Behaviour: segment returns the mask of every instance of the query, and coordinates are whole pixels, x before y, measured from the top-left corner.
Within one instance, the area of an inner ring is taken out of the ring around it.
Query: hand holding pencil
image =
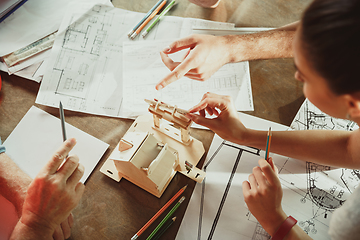
[[[274,233],[275,230],[271,228],[278,222],[282,223],[287,217],[287,216],[283,210],[281,204],[283,193],[280,181],[277,174],[277,169],[273,162],[271,157],[268,162],[264,159],[259,159],[259,166],[253,168],[253,172],[249,175],[248,180],[243,182],[242,185],[244,199],[250,211],[268,233]]]

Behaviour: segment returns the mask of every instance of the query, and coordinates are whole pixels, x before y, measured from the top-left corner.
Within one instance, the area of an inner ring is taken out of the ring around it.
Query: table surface
[[[118,183],[102,174],[99,170],[114,148],[134,120],[115,118],[91,115],[77,112],[65,111],[67,122],[80,129],[109,144],[109,148],[101,159],[86,183],[86,189],[82,199],[77,207],[73,211],[75,218],[71,239],[130,239],[171,197],[182,187],[189,184],[184,194],[186,199],[176,212],[177,220],[162,237],[162,239],[174,239],[179,227],[195,184],[196,183],[180,174],[176,174],[161,198],[157,198],[124,179]],[[303,101],[302,84],[293,78],[295,71],[292,59],[275,59],[271,60],[259,60],[250,62],[251,81],[255,111],[246,113],[286,125],[290,124]],[[177,7],[171,11],[169,15],[185,17],[201,18],[209,20],[235,23],[237,27],[278,27],[299,20],[303,11],[310,1],[280,0],[222,0],[216,9],[204,9],[185,0],[177,0]],[[2,141],[6,139],[32,105],[35,105],[59,118],[58,109],[35,104],[35,99],[39,87],[38,83],[15,76],[10,76],[0,71],[4,83],[0,95],[0,134]],[[113,6],[133,11],[147,12],[158,0],[113,0]],[[209,148],[214,134],[208,130],[191,129],[192,136],[202,141],[207,152]],[[149,227],[139,239],[145,239],[161,220],[162,215],[153,225]],[[205,159],[206,153],[200,161],[198,166],[202,165]]]

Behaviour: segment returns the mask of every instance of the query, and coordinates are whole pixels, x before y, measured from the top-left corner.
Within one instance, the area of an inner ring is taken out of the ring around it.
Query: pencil
[[[167,221],[163,228],[161,228],[161,230],[154,236],[153,240],[158,240],[169,227],[175,222],[176,218],[177,217],[173,217],[172,219]]]
[[[164,218],[160,223],[153,231],[146,240],[149,240],[153,238],[154,236],[164,224],[171,216],[177,209],[180,205],[185,199],[185,198],[183,195],[181,198],[176,204]]]
[[[175,4],[175,0],[173,0],[161,13],[153,23],[143,32],[142,37],[145,38],[146,36],[151,30],[161,19],[174,5]]]
[[[132,39],[134,39],[141,31],[149,22],[149,21],[153,19],[156,15],[166,3],[166,0],[164,0],[164,1],[160,3],[160,4],[150,15],[136,30],[130,37]]]
[[[187,185],[186,185],[177,192],[162,208],[146,223],[131,239],[131,240],[135,240],[136,239],[152,224],[167,208],[183,193],[187,187]]]
[[[266,160],[268,161],[269,159],[269,155],[271,140],[272,133],[271,130],[271,126],[268,131],[267,138],[266,148],[265,159]]]
[[[132,37],[131,36],[142,23],[148,18],[151,14],[164,0],[159,0],[148,12],[140,22],[128,33],[128,37]]]
[[[63,141],[66,141],[67,139],[65,125],[65,120],[63,106],[60,100],[59,109],[61,122],[61,126],[62,130]]]

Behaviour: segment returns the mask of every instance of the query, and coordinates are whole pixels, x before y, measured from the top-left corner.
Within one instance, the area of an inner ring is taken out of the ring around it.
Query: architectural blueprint
[[[167,86],[163,89],[158,91],[153,87],[164,77],[171,72],[163,63],[159,57],[159,52],[176,39],[171,40],[166,40],[134,42],[124,42],[123,54],[125,61],[123,61],[123,108],[125,115],[135,116],[147,113],[147,104],[143,101],[144,98],[151,99],[155,98],[162,101],[171,103],[183,109],[188,109],[200,102],[205,92],[211,92],[224,95],[230,95],[235,101],[237,110],[246,111],[252,111],[253,107],[249,66],[248,61],[237,63],[227,64],[222,67],[205,82],[193,80],[185,77]],[[179,62],[188,51],[184,50],[178,53],[169,55],[173,60]]]
[[[261,240],[270,239],[269,235],[265,232],[247,208],[242,195],[242,182],[248,179],[248,175],[252,172],[252,168],[258,164],[258,159],[264,156],[264,152],[258,149],[237,145],[223,140],[215,135],[204,165],[207,175],[202,184],[197,184],[195,188],[176,239],[219,239],[220,237],[228,239],[244,239]],[[298,220],[298,225],[314,239],[330,239],[327,233],[330,219],[332,212],[343,204],[359,183],[360,175],[357,170],[343,169],[329,167],[289,158],[274,154],[270,154],[279,170],[279,176],[283,189],[283,197],[282,204],[284,211]],[[325,129],[354,130],[358,128],[355,124],[349,121],[333,118],[323,113],[306,100],[300,109],[291,126],[294,129]],[[240,113],[240,118],[247,127],[255,129],[266,130],[270,126],[275,130],[287,130],[286,126],[272,125],[273,123]]]
[[[122,94],[122,43],[129,40],[127,34],[144,15],[144,13],[137,13],[99,4],[97,5],[80,2],[71,2],[60,27],[47,65],[48,70],[43,79],[36,101],[36,103],[56,107],[61,100],[65,109],[101,115],[120,117],[124,117],[121,112]],[[187,19],[176,17],[165,17],[147,37],[147,40],[170,38],[174,39],[191,33],[191,25],[203,27],[209,26],[228,27],[233,27],[233,24],[218,23],[197,19]],[[141,37],[134,41],[144,41]]]

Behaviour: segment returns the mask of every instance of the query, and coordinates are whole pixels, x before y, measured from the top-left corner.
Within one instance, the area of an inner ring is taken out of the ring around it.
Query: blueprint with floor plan
[[[217,239],[221,238],[230,239],[263,240],[270,239],[270,235],[268,235],[246,207],[242,193],[242,182],[248,179],[253,167],[258,165],[258,159],[264,157],[264,152],[258,149],[242,146],[226,141],[215,135],[203,168],[207,175],[202,184],[197,183],[178,232],[177,239]],[[330,239],[328,233],[329,221],[334,210],[341,207],[360,182],[360,174],[358,170],[335,168],[298,160],[274,154],[270,154],[279,171],[279,176],[283,190],[283,196],[282,205],[285,212],[298,220],[298,224],[312,239],[325,240]],[[317,129],[341,130],[352,131],[359,127],[352,121],[333,118],[322,112],[306,99],[293,121],[290,128],[298,130]],[[252,117],[241,113],[240,118],[247,127],[264,131],[270,126],[275,130],[287,130],[286,126],[280,127],[268,121]]]
[[[93,114],[120,117],[124,117],[121,111],[123,91],[123,42],[130,41],[127,34],[145,14],[134,12],[99,4],[76,2],[71,2],[60,27],[52,50],[50,59],[47,64],[48,70],[43,78],[37,98],[36,103],[58,108],[60,100],[63,104],[65,109]],[[209,21],[168,16],[161,19],[161,23],[156,26],[147,37],[146,41],[165,38],[174,39],[191,34],[192,26],[202,27],[233,28],[234,24],[213,22]],[[138,37],[133,41],[145,41],[142,37]]]

